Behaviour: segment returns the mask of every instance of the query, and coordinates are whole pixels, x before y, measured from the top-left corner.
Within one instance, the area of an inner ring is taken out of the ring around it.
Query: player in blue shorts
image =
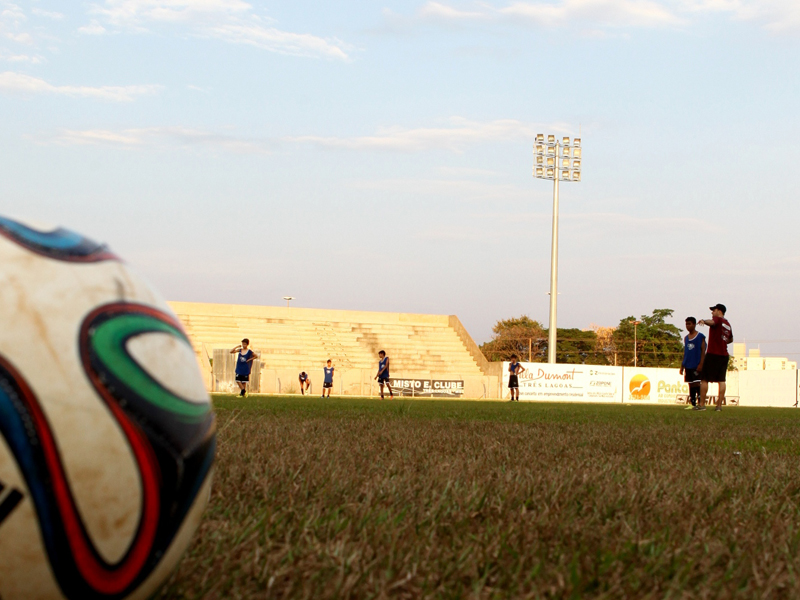
[[[382,349],[379,353],[379,359],[378,372],[375,378],[379,383],[381,399],[384,399],[384,386],[386,386],[390,394],[390,399],[393,399],[393,392],[389,382],[390,375],[389,370],[389,358]]]
[[[299,378],[300,390],[302,395],[305,395],[305,391],[310,388],[310,382],[308,374],[304,371],[300,373]]]
[[[322,394],[322,398],[326,397],[326,389],[327,391],[327,397],[329,398],[333,383],[334,368],[332,366],[332,362],[329,358],[327,361],[327,365],[324,369],[324,380]]]
[[[703,368],[707,346],[705,337],[703,334],[696,331],[696,319],[693,317],[689,317],[685,320],[685,324],[688,334],[684,339],[684,356],[680,370],[680,374],[684,375],[685,381],[689,386],[690,398],[691,406],[687,406],[687,410],[697,406],[697,402],[700,394],[701,378],[701,373]]]
[[[519,364],[517,355],[512,355],[508,371],[509,373],[509,380],[508,385],[511,397],[510,402],[519,401],[519,385],[518,376],[527,370]]]
[[[239,396],[244,397],[247,395],[246,387],[249,380],[252,367],[252,362],[259,356],[256,352],[249,348],[249,339],[246,338],[242,340],[241,345],[237,346],[231,350],[231,354],[239,353],[236,360],[235,375],[235,380],[240,390]]]

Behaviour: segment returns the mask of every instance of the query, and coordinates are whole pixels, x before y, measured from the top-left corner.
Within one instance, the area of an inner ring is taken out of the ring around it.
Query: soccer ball
[[[162,299],[105,247],[64,229],[47,229],[0,217],[0,493],[0,596],[3,600],[64,598],[73,599],[147,599],[155,593],[174,568],[197,527],[209,495],[215,444],[215,421],[195,357],[181,325]]]

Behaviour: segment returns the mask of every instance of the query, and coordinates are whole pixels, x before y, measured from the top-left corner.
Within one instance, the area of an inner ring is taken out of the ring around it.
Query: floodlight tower
[[[553,180],[554,185],[551,259],[550,300],[548,354],[548,363],[556,364],[557,325],[558,233],[559,181],[579,182],[581,178],[581,170],[582,148],[580,138],[574,138],[570,143],[570,138],[565,136],[559,143],[555,135],[548,135],[545,142],[545,134],[537,134],[534,149],[534,163],[533,174],[535,178]]]

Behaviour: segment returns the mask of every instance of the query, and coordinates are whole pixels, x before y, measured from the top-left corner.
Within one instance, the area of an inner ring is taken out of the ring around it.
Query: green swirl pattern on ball
[[[191,347],[189,341],[179,329],[149,316],[138,314],[123,314],[108,320],[96,326],[91,339],[91,343],[96,355],[111,374],[131,387],[134,391],[157,407],[170,412],[182,418],[194,421],[202,419],[209,413],[210,407],[206,401],[198,402],[188,401],[171,392],[144,370],[127,352],[126,343],[130,338],[147,333],[164,333],[170,335]]]

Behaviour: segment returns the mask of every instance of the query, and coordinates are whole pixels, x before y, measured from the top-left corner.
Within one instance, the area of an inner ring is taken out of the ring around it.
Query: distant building
[[[733,343],[733,357],[732,362],[734,367],[738,370],[797,370],[797,362],[788,360],[786,357],[762,357],[758,348],[747,351],[745,343]]]

